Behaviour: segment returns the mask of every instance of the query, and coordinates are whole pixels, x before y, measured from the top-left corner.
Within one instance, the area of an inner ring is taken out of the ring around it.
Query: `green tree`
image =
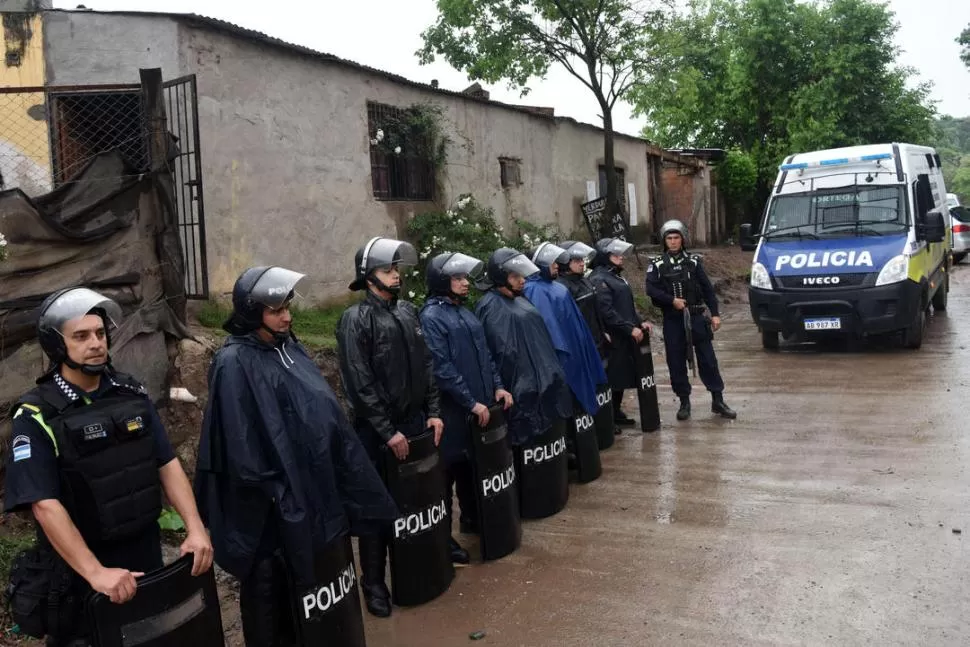
[[[604,158],[607,171],[607,210],[610,215],[619,209],[614,149],[613,108],[629,91],[646,50],[644,37],[648,30],[657,28],[664,15],[662,10],[646,9],[635,0],[437,0],[438,21],[423,32],[424,45],[417,54],[424,65],[441,56],[456,69],[465,71],[471,79],[494,83],[503,79],[526,95],[530,80],[544,77],[552,64],[559,65],[586,86],[594,95],[602,113],[604,136]],[[661,7],[671,0],[661,0]]]
[[[961,59],[969,69],[970,67],[970,25],[968,25],[957,39],[958,44],[963,46],[961,54]]]
[[[813,4],[792,0],[690,0],[687,9],[672,20],[667,30],[650,43],[652,51],[662,51],[653,67],[631,94],[636,113],[645,116],[650,124],[644,132],[666,146],[709,146],[739,149],[751,155],[758,170],[757,202],[766,200],[779,163],[791,152],[886,141],[925,142],[931,135],[934,109],[928,102],[928,85],[908,86],[913,71],[896,66],[897,49],[892,40],[898,27],[890,10],[873,0],[824,0]]]

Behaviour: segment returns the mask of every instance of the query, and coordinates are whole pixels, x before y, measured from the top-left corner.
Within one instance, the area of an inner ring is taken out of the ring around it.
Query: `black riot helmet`
[[[590,264],[596,256],[596,250],[583,242],[577,241],[564,241],[558,245],[566,251],[566,257],[564,262],[559,262],[559,270],[560,274],[566,274],[570,273],[569,263],[573,260],[583,260],[586,265]]]
[[[122,319],[122,310],[116,302],[90,289],[81,287],[73,287],[54,292],[43,301],[39,309],[37,327],[38,339],[42,349],[51,361],[52,369],[59,367],[62,363],[74,369],[79,370],[89,375],[100,375],[110,364],[110,358],[100,364],[80,364],[69,358],[63,334],[63,325],[72,320],[90,314],[99,315],[104,323],[107,344],[110,350],[110,333]]]
[[[534,264],[539,268],[541,276],[549,281],[552,277],[551,268],[553,264],[557,264],[568,263],[568,256],[565,250],[561,247],[550,242],[543,242],[536,249],[528,251],[528,255]]]
[[[235,335],[244,335],[263,327],[263,313],[265,308],[276,309],[282,307],[296,296],[295,287],[306,275],[285,268],[274,266],[260,266],[250,268],[244,271],[235,282],[232,295],[233,313],[223,326],[226,331]],[[279,339],[289,337],[289,333],[283,335],[268,329],[266,330]]]
[[[487,282],[483,287],[493,287],[498,288],[505,287],[510,289],[508,282],[509,274],[514,272],[527,278],[539,272],[539,268],[522,253],[512,248],[503,247],[493,252],[487,264],[486,274]]]
[[[426,277],[428,294],[434,296],[445,296],[461,301],[466,298],[453,293],[451,289],[451,278],[458,276],[466,276],[473,284],[479,281],[484,269],[484,263],[473,257],[460,253],[447,252],[435,256],[428,265]]]
[[[595,246],[597,254],[594,263],[597,266],[601,266],[617,268],[609,259],[610,255],[626,256],[633,250],[633,245],[619,238],[605,238],[597,241]]]
[[[378,268],[395,265],[417,265],[418,258],[414,247],[409,243],[391,238],[375,237],[370,240],[355,253],[355,280],[349,285],[349,289],[353,291],[365,290],[369,282],[387,292],[395,295],[400,291],[400,287],[391,287],[385,285],[373,277],[373,271]]]

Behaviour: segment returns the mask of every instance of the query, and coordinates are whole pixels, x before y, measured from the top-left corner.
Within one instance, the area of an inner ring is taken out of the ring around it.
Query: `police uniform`
[[[120,373],[104,372],[98,390],[85,392],[65,379],[53,371],[19,401],[14,410],[11,447],[6,464],[5,512],[27,510],[36,502],[55,498],[63,504],[87,545],[104,567],[149,572],[163,566],[158,519],[161,509],[161,486],[158,469],[176,458],[157,412],[143,387],[131,377]],[[78,601],[90,588],[76,573],[71,586]],[[75,638],[85,635],[83,618],[79,613],[75,630],[66,632]],[[39,546],[54,550],[38,525]]]
[[[678,418],[682,420],[689,416],[691,387],[687,368],[688,344],[683,311],[678,310],[673,306],[675,298],[685,299],[690,317],[690,330],[700,376],[704,385],[712,394],[714,401],[711,410],[729,418],[735,415],[723,401],[724,386],[713,347],[713,328],[705,310],[709,309],[711,316],[719,316],[719,306],[713,287],[698,256],[689,254],[683,249],[675,255],[666,251],[648,267],[646,278],[646,291],[653,303],[663,310],[663,328],[667,362],[673,391],[682,400]],[[668,224],[666,233],[677,232],[686,240],[686,233],[676,220]]]

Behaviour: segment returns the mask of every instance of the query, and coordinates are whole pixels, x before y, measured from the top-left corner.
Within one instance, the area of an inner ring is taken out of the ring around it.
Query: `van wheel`
[[[779,349],[779,333],[776,331],[762,331],[762,343],[765,350],[775,351]]]
[[[910,349],[918,349],[922,346],[923,335],[926,319],[926,309],[921,309],[914,321],[910,326],[903,331],[903,346]]]
[[[932,300],[932,304],[935,312],[938,311],[945,311],[947,307],[949,287],[949,274],[947,274],[942,285],[939,287]]]

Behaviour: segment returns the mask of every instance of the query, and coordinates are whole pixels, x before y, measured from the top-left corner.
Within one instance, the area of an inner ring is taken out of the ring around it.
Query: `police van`
[[[780,337],[812,340],[831,335],[862,336],[900,332],[905,347],[920,348],[929,307],[946,309],[951,261],[951,241],[945,188],[938,154],[930,147],[896,143],[832,149],[791,155],[781,165],[757,233],[750,224],[742,225],[741,240],[758,238],[752,266],[749,291],[751,315],[761,332],[764,348],[777,349]]]

